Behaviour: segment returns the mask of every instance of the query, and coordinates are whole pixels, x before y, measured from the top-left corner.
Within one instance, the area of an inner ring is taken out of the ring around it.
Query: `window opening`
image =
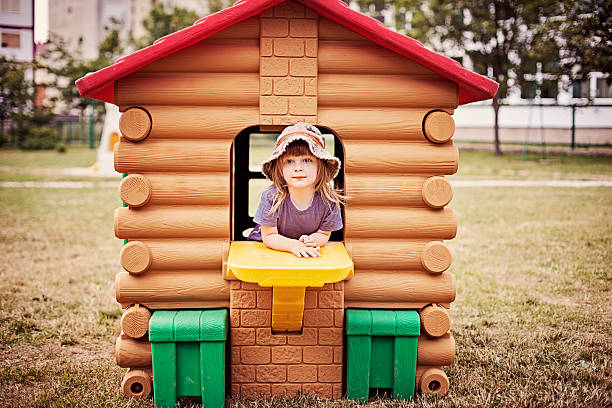
[[[19,12],[20,10],[20,0],[0,0],[0,11],[5,12]]]
[[[597,78],[596,83],[596,93],[595,98],[612,98],[612,82],[611,78]]]
[[[251,127],[242,131],[235,139],[233,145],[233,194],[232,239],[236,241],[245,240],[254,226],[253,218],[258,207],[261,193],[272,184],[261,172],[261,164],[271,153],[275,146],[276,139],[280,132],[263,132],[257,127]],[[318,127],[324,135],[327,150],[342,161],[340,172],[334,181],[334,187],[344,189],[344,153],[341,142],[332,132],[324,128]],[[343,241],[343,230],[332,232],[331,241]],[[344,211],[342,213],[344,221]]]
[[[4,32],[6,33],[2,33],[1,44],[3,49],[4,48],[19,48],[20,46],[20,34],[18,33],[8,33]]]

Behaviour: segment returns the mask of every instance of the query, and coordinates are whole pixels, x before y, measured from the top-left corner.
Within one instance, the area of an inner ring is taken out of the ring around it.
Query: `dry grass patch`
[[[457,342],[457,360],[447,371],[452,386],[445,398],[418,396],[414,402],[397,402],[382,398],[371,402],[369,407],[472,407],[476,406],[583,407],[612,406],[612,309],[610,305],[612,286],[612,188],[457,188],[451,207],[457,212],[459,223],[458,238],[449,242],[454,260],[451,271],[457,276],[457,299],[451,307],[452,330]],[[0,360],[0,407],[153,407],[152,399],[137,402],[124,399],[119,392],[123,370],[115,365],[112,355],[114,339],[118,334],[121,311],[114,299],[114,276],[120,269],[118,256],[122,242],[113,236],[112,213],[120,204],[115,188],[81,189],[0,188]],[[347,400],[328,402],[310,396],[286,400],[228,401],[229,407],[352,407],[363,406]],[[181,406],[189,406],[195,400],[184,400]]]

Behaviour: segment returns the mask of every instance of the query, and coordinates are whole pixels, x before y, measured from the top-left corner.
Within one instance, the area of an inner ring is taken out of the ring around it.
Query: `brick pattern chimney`
[[[233,281],[230,290],[231,388],[232,397],[250,399],[275,396],[293,396],[299,393],[313,393],[323,398],[342,398],[343,327],[344,309],[344,283],[327,284],[320,288],[306,288],[305,297],[303,329],[301,333],[271,333],[272,288],[265,288],[253,283]]]
[[[260,15],[261,28],[260,39],[260,125],[289,125],[301,121],[317,123],[317,77],[318,15],[312,10],[294,1],[287,1],[264,11]]]

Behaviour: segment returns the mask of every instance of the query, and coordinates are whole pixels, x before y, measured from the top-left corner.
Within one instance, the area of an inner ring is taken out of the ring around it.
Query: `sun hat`
[[[267,178],[272,180],[272,165],[273,161],[283,154],[290,143],[296,140],[303,140],[308,144],[310,152],[319,159],[325,160],[327,164],[331,166],[333,171],[333,175],[332,179],[336,177],[339,171],[341,163],[339,159],[328,152],[325,148],[325,141],[320,131],[313,125],[302,122],[299,122],[294,125],[286,127],[278,137],[276,141],[276,146],[272,153],[267,159],[262,162],[262,171]]]

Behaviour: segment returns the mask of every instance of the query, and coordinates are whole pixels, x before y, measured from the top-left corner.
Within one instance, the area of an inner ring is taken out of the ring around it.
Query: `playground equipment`
[[[119,123],[121,113],[116,105],[106,102],[105,107],[106,112],[101,137],[100,144],[97,150],[96,163],[92,166],[92,170],[96,175],[105,176],[120,176],[115,172],[114,165],[114,144],[119,141],[120,134]]]
[[[445,206],[452,200],[452,189],[443,176],[457,171],[458,152],[451,139],[454,131],[452,115],[457,105],[493,97],[498,84],[462,68],[454,61],[425,49],[420,43],[384,28],[380,23],[348,8],[340,0],[243,0],[118,61],[111,66],[76,81],[81,94],[120,106],[122,136],[114,155],[115,170],[126,174],[119,191],[126,206],[115,210],[115,235],[128,241],[120,255],[124,271],[116,275],[116,299],[126,310],[121,320],[122,332],[116,343],[117,364],[129,369],[122,384],[126,396],[141,397],[154,393],[156,407],[173,406],[177,397],[201,395],[206,406],[222,406],[224,396],[251,398],[314,393],[325,398],[367,399],[371,389],[389,388],[396,398],[412,398],[415,391],[445,394],[450,384],[441,368],[454,362],[455,347],[448,310],[455,297],[455,277],[447,271],[452,259],[444,241],[456,236],[456,214]],[[260,243],[244,241],[243,231],[253,224],[247,209],[252,180],[263,177],[248,169],[251,134],[274,133],[299,120],[313,123],[335,137],[335,154],[344,161],[337,180],[350,199],[343,210],[344,230],[322,252],[322,258],[302,259],[268,249]]]

